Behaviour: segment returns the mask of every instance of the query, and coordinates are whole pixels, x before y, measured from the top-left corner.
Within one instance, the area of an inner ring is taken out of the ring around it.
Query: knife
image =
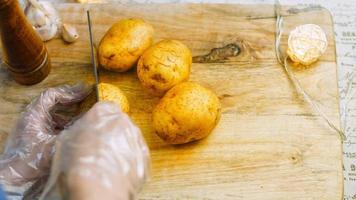
[[[93,70],[94,75],[95,79],[95,85],[94,87],[96,95],[96,100],[97,102],[100,100],[99,95],[99,91],[98,86],[99,82],[99,78],[97,66],[97,56],[96,51],[93,40],[92,27],[90,16],[90,13],[88,9],[87,11],[87,16],[88,24],[89,34],[91,49],[91,59]]]

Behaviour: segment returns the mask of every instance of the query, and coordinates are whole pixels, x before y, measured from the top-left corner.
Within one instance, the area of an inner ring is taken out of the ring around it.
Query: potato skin
[[[128,70],[134,66],[137,62],[139,58],[148,47],[152,45],[153,41],[153,27],[149,24],[140,19],[124,19],[114,24],[107,32],[102,39],[99,45],[98,51],[98,55],[100,66],[108,70],[112,71],[123,72]]]
[[[100,83],[98,86],[99,92],[99,96],[101,101],[111,101],[115,103],[120,107],[123,112],[128,113],[130,109],[129,102],[127,98],[123,92],[116,86],[108,83]]]
[[[151,93],[157,96],[163,96],[165,92],[177,84],[188,80],[191,69],[192,61],[192,55],[190,49],[182,43],[176,40],[163,40],[155,44],[145,51],[139,60],[137,67],[137,72],[139,79],[144,87],[144,88],[148,89]]]
[[[99,83],[98,87],[99,95],[99,100],[102,101],[111,101],[115,103],[120,107],[123,112],[128,113],[130,109],[129,102],[127,98],[123,92],[116,86],[108,83]],[[96,94],[94,90],[80,105],[80,110],[81,112],[85,112],[89,110],[96,102]]]
[[[175,86],[166,93],[155,108],[152,115],[154,129],[158,136],[168,143],[173,144],[182,144],[201,139],[209,135],[220,120],[221,112],[221,105],[217,96],[211,91],[203,87],[196,83],[190,82],[184,82]]]

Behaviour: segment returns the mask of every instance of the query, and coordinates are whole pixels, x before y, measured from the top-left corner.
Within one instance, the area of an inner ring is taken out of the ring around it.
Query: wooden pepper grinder
[[[16,82],[26,85],[32,85],[41,82],[49,74],[51,67],[49,58],[46,47],[40,37],[35,31],[30,23],[25,16],[17,0],[0,0],[0,34],[2,45],[2,58],[10,73]]]

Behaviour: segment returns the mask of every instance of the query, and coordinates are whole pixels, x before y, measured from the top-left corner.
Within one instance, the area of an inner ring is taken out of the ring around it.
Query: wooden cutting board
[[[74,44],[66,44],[58,38],[47,43],[53,65],[53,69],[49,77],[38,85],[28,87],[17,85],[2,68],[0,72],[0,134],[3,142],[19,114],[30,101],[46,88],[67,83],[72,84],[82,80],[93,82],[90,60],[90,51],[85,10],[90,8],[92,16],[94,35],[97,44],[108,28],[117,20],[130,17],[141,17],[154,26],[156,41],[165,38],[180,40],[189,46],[195,56],[190,80],[195,81],[217,92],[223,106],[223,112],[221,120],[214,132],[206,139],[185,145],[173,146],[166,144],[153,132],[151,124],[151,111],[159,100],[142,89],[136,75],[135,69],[125,73],[100,72],[101,82],[110,82],[120,87],[127,95],[131,105],[131,116],[141,129],[151,151],[152,161],[151,180],[145,185],[139,199],[255,199],[274,200],[297,199],[335,200],[342,199],[343,188],[341,143],[339,138],[297,93],[284,71],[277,63],[274,51],[274,36],[275,22],[273,6],[267,5],[187,4],[94,4],[90,5],[60,4],[58,7],[64,22],[70,22],[78,28],[80,35],[79,41]],[[326,9],[316,8],[286,8],[283,12],[285,19],[285,32],[300,24],[313,23],[320,25],[327,33],[329,44],[327,51],[318,63],[308,68],[294,67],[293,69],[302,85],[321,106],[324,111],[334,123],[339,124],[336,57],[332,18]],[[285,33],[281,42],[285,45],[287,37]],[[237,55],[233,48],[240,48],[241,52]]]

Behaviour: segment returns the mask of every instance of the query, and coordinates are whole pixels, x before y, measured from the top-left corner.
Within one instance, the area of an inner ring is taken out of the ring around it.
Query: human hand
[[[53,160],[50,177],[41,199],[57,199],[59,193],[60,199],[79,200],[99,200],[103,199],[108,200],[123,200],[134,199],[146,179],[149,169],[149,151],[139,129],[135,126],[127,115],[121,111],[116,104],[108,102],[99,102],[92,107],[84,116],[76,121],[73,125],[62,131],[56,142],[56,152]]]
[[[0,162],[0,181],[5,188],[17,187],[15,191],[11,191],[13,195],[22,196],[25,189],[18,189],[24,186],[29,187],[32,183],[40,178],[49,174],[49,170],[55,139],[57,135],[72,118],[67,116],[62,116],[54,112],[60,107],[66,108],[83,100],[91,92],[91,87],[81,84],[73,86],[67,85],[49,89],[45,91],[28,105],[18,121],[14,129],[10,135]]]

